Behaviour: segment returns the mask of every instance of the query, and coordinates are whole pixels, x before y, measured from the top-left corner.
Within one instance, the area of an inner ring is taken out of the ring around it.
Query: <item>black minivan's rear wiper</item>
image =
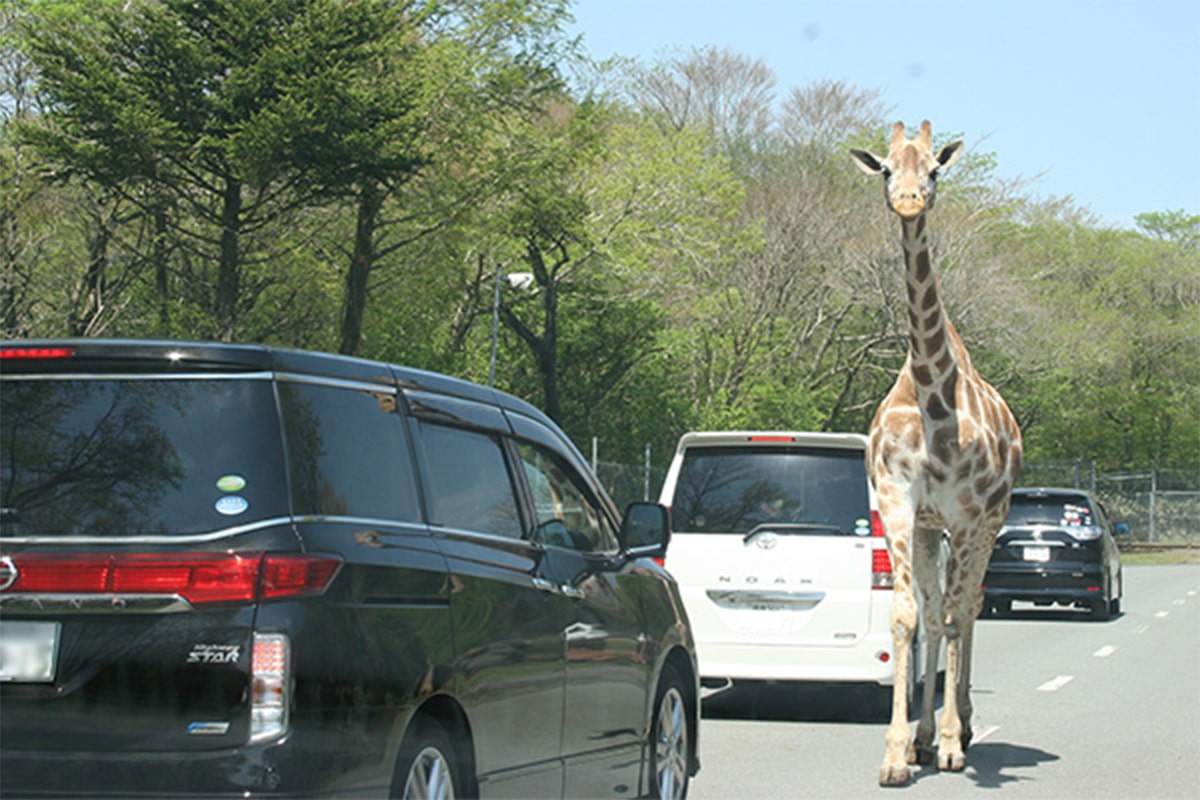
[[[814,532],[832,533],[838,535],[847,535],[845,531],[836,525],[815,523],[761,523],[753,528],[744,536],[743,541],[747,543],[756,536],[762,533],[771,532],[782,534]]]

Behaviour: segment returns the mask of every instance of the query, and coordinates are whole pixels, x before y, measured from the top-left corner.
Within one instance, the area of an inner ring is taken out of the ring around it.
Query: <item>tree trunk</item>
[[[154,203],[152,215],[154,239],[152,249],[152,255],[155,274],[155,286],[158,308],[160,335],[167,336],[171,334],[170,326],[171,322],[169,288],[168,259],[170,248],[168,242],[168,220],[165,200],[160,196]]]
[[[104,310],[108,265],[108,247],[112,234],[110,227],[101,214],[95,214],[92,221],[94,227],[88,240],[88,262],[68,313],[68,335],[75,337],[85,337],[90,333]]]
[[[219,340],[228,342],[233,340],[236,329],[238,296],[240,288],[240,235],[242,204],[242,183],[235,179],[229,179],[224,190],[218,274],[215,303],[215,311]]]
[[[340,338],[339,353],[358,356],[361,350],[363,323],[367,298],[368,284],[374,260],[374,236],[376,221],[382,202],[382,194],[377,184],[365,181],[358,198],[355,238],[352,255],[347,273]]]

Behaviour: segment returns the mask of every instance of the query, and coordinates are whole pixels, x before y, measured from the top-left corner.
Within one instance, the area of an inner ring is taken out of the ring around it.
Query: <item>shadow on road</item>
[[[1059,756],[1036,748],[989,741],[972,745],[967,754],[967,766],[964,774],[979,788],[999,788],[1007,784],[1030,780],[1032,776],[1012,775],[1011,770],[1033,768],[1042,764],[1059,760]],[[913,774],[914,783],[940,774],[936,765],[926,765]]]
[[[885,723],[890,713],[891,690],[875,686],[837,685],[792,683],[739,683],[731,687],[715,691],[703,698],[702,709],[704,718],[773,721]]]

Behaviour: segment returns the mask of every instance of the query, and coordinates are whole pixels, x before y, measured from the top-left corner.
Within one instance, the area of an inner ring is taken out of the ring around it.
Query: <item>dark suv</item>
[[[1120,555],[1114,536],[1128,534],[1127,523],[1111,524],[1102,505],[1090,494],[1081,489],[1015,489],[1006,522],[998,534],[984,581],[985,609],[995,614],[1008,614],[1014,600],[1031,601],[1039,606],[1064,605],[1088,609],[1095,620],[1106,620],[1120,611],[1123,583]]]
[[[472,383],[388,364],[266,347],[195,343],[80,340],[2,343],[0,362],[0,792],[12,796],[43,794],[426,797],[683,796],[697,763],[698,685],[692,639],[675,585],[655,560],[666,550],[666,510],[655,504],[632,505],[622,519],[571,443],[547,417],[525,402]]]

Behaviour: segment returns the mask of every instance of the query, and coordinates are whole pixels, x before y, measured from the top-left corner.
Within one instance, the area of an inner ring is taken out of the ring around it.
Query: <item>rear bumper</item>
[[[769,644],[732,644],[697,642],[700,673],[703,679],[763,680],[892,684],[894,680],[892,637],[888,634],[870,634],[851,646],[809,646]],[[882,662],[880,654],[886,654],[887,660]]]
[[[1078,564],[1066,569],[1021,569],[989,570],[985,577],[984,586],[985,602],[1008,601],[1012,600],[1064,604],[1069,605],[1107,597],[1107,581],[1102,567],[1094,564]]]
[[[0,797],[157,798],[271,798],[332,797],[387,797],[391,776],[381,767],[376,774],[352,776],[335,753],[300,752],[288,747],[286,741],[272,745],[206,752],[168,753],[119,753],[22,751],[5,748],[0,753]]]

